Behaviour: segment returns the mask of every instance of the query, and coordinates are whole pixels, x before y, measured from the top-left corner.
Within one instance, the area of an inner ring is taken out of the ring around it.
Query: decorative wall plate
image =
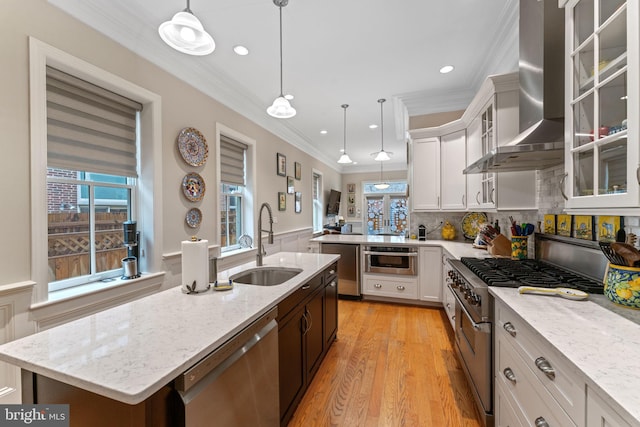
[[[205,137],[195,128],[188,127],[181,130],[178,135],[177,140],[178,149],[185,162],[192,166],[201,166],[206,163],[208,156],[208,146]]]
[[[194,228],[198,227],[201,223],[202,219],[202,212],[197,208],[191,208],[187,213],[185,218],[186,222],[189,227]]]
[[[183,193],[187,199],[193,202],[200,201],[204,197],[205,191],[205,183],[203,179],[199,174],[195,173],[189,173],[183,178],[182,185]]]
[[[486,214],[482,213],[474,212],[470,212],[463,216],[461,227],[463,234],[466,239],[474,240],[483,224],[489,223]]]

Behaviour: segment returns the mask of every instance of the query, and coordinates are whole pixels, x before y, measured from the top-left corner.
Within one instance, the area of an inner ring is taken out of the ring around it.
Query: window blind
[[[247,145],[220,134],[220,164],[221,182],[229,184],[244,186],[245,184],[245,154],[247,149]]]
[[[127,98],[51,67],[47,67],[47,151],[49,167],[132,177],[137,177],[136,126],[137,111],[142,110],[142,105]]]

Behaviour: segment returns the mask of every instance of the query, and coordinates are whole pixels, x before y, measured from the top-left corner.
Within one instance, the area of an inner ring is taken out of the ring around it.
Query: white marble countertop
[[[235,284],[232,290],[220,292],[210,291],[195,295],[186,295],[177,287],[76,320],[0,346],[0,360],[74,386],[129,404],[140,403],[255,320],[304,283],[338,259],[337,255],[281,252],[264,258],[264,266],[301,267],[302,272],[285,283],[275,286],[259,286]],[[226,281],[229,276],[255,266],[253,261],[218,274],[218,280]]]
[[[586,377],[587,385],[603,396],[609,396],[626,414],[619,412],[622,417],[634,426],[640,426],[640,326],[610,311],[591,301],[576,301],[555,297],[526,294],[520,295],[517,289],[490,287],[490,292],[498,299],[502,301],[533,327],[535,331],[566,357]]]
[[[481,258],[492,257],[485,249],[477,249],[473,247],[471,242],[440,240],[430,239],[422,241],[415,239],[410,239],[400,236],[384,236],[366,235],[344,234],[327,234],[311,239],[312,242],[327,243],[362,244],[382,244],[390,246],[440,246],[456,258],[467,257],[476,257]]]

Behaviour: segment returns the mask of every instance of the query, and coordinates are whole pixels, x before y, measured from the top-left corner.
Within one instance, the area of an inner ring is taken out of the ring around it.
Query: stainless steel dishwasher
[[[274,308],[174,380],[174,386],[181,400],[178,411],[182,411],[176,423],[185,427],[216,426],[232,427],[249,426],[276,427],[280,425],[279,407],[278,333],[276,319],[278,308]]]

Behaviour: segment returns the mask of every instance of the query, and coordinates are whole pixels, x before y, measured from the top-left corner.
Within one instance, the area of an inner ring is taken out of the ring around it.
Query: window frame
[[[220,153],[220,141],[222,135],[247,145],[245,156],[245,183],[244,190],[242,194],[242,217],[244,234],[251,235],[254,241],[256,234],[255,225],[257,224],[256,201],[257,188],[256,179],[256,161],[257,155],[256,151],[257,145],[255,140],[221,123],[216,122],[216,196],[215,201],[216,205],[215,210],[215,234],[217,242],[221,249],[221,256],[229,256],[244,250],[238,246],[233,248],[227,247],[223,248],[220,240],[221,232],[221,217],[220,208],[218,204],[221,199],[222,194],[221,190]]]
[[[322,198],[323,194],[323,174],[318,170],[312,168],[312,187],[314,182],[314,177],[317,175],[319,178],[319,187],[317,192],[318,198],[314,198],[312,201],[313,212],[312,213],[312,222],[317,216],[318,224],[314,222],[312,225],[312,229],[313,233],[318,233],[323,231],[324,221],[323,202]],[[312,192],[313,194],[313,187]]]
[[[29,37],[29,56],[31,169],[31,279],[35,282],[33,302],[37,306],[46,305],[64,299],[79,297],[103,291],[107,288],[126,285],[142,289],[141,281],[148,286],[160,285],[163,281],[162,260],[162,217],[153,213],[162,211],[162,163],[161,96],[32,37]],[[86,288],[78,286],[70,295],[67,291],[63,296],[49,291],[48,273],[47,222],[47,125],[46,92],[46,66],[50,66],[137,101],[143,104],[137,138],[139,142],[138,162],[138,210],[131,215],[137,219],[142,238],[140,264],[142,271],[150,274],[128,281],[116,280],[104,283],[95,282]],[[121,300],[123,293],[130,293],[128,288],[99,297],[99,301],[88,301],[87,305],[103,305],[106,299]]]

